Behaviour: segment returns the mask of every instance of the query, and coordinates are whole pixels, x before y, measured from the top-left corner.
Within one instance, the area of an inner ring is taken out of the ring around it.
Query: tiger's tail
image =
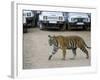
[[[87,46],[85,46],[90,49],[92,48]]]
[[[91,47],[87,46],[87,45],[84,41],[85,46],[89,49],[91,49]]]

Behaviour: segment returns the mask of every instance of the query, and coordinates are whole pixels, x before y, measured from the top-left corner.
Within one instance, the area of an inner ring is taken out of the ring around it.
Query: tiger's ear
[[[48,35],[49,38],[52,38],[50,37],[52,36]]]

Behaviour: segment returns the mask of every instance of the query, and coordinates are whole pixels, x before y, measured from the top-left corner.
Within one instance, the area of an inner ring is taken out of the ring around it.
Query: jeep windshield
[[[70,17],[77,18],[75,17],[79,18],[77,17],[82,18],[88,18],[88,17],[87,13],[81,13],[71,12],[73,13],[69,13],[68,16]]]
[[[42,12],[42,15],[49,16],[63,16],[63,13],[61,12],[51,12],[47,11],[49,12]]]

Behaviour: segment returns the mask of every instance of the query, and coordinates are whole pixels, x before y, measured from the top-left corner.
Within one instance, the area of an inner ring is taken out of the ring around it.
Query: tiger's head
[[[49,39],[48,41],[50,46],[57,45],[57,42],[55,36],[48,35]]]

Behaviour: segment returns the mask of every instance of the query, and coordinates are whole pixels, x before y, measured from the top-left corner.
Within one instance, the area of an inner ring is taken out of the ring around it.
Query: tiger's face
[[[58,49],[57,42],[55,38],[55,36],[52,36],[48,35],[49,39],[48,42],[50,46],[49,58],[48,59],[50,60],[52,56],[56,53]]]
[[[48,34],[49,39],[48,42],[51,47],[54,43],[54,37],[49,35]]]

